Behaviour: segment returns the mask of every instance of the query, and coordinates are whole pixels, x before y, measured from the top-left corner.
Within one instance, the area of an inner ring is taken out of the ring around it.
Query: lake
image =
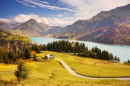
[[[113,53],[114,57],[115,55],[120,58],[120,62],[123,63],[123,62],[128,60],[129,59],[130,61],[130,46],[126,46],[116,45],[110,45],[97,43],[84,41],[77,41],[80,43],[85,43],[86,46],[88,46],[88,49],[92,49],[91,48],[96,46],[102,50],[106,50],[109,51],[110,54],[110,52]],[[62,40],[62,39],[48,38],[42,38],[30,37],[31,40],[36,42],[38,44],[47,44],[48,42],[59,41],[57,40]],[[70,42],[72,42],[71,40]]]

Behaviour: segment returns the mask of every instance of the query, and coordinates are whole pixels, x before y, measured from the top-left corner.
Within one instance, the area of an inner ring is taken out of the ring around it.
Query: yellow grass
[[[17,66],[13,64],[8,65],[2,64],[0,64],[0,86],[5,84],[12,85],[12,84],[14,85],[23,86],[21,85],[28,86],[63,86],[128,86],[130,85],[130,81],[112,80],[98,80],[88,79],[80,78],[70,74],[56,59],[50,59],[52,60],[35,61],[31,60],[26,61],[26,64],[28,64],[32,71],[27,80],[23,81],[19,82],[21,83],[16,82],[16,78],[14,75],[14,70],[18,69],[17,68]],[[85,65],[89,65],[92,67],[91,65],[96,65],[92,63],[94,62],[97,62],[98,66],[102,65],[106,63],[106,62],[110,64],[106,64],[108,66],[114,65],[115,66],[120,66],[120,67],[125,69],[129,68],[129,66],[126,66],[122,64],[114,63],[110,63],[110,62],[86,58],[83,58],[72,55],[68,55],[54,52],[45,51],[40,54],[37,54],[38,59],[39,58],[43,58],[45,55],[50,54],[54,55],[54,56],[59,58],[65,61],[68,65],[69,66],[74,69],[74,71],[81,73],[86,69],[88,68],[90,70],[88,66]],[[80,71],[78,71],[76,70],[79,69],[84,69]],[[51,74],[54,73],[54,76]],[[126,70],[128,71],[130,69]],[[83,68],[84,67],[85,67],[87,68]],[[81,68],[80,66],[81,64]],[[105,68],[104,66],[103,68]],[[95,70],[97,70],[96,68]],[[86,74],[85,72],[84,74]]]

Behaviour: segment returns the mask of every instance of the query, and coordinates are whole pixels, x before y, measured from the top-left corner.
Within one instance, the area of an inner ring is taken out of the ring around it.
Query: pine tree
[[[117,56],[115,56],[114,60],[117,61]]]
[[[127,62],[128,63],[130,63],[129,58]]]
[[[4,49],[0,48],[0,63],[3,63],[3,50]]]
[[[16,60],[16,58],[14,53],[13,52],[9,52],[8,55],[10,61],[11,59],[14,63]]]
[[[74,51],[74,55],[76,55],[76,51]]]
[[[26,48],[25,53],[25,59],[29,59],[31,55],[30,49],[28,48]]]
[[[78,56],[80,56],[80,52],[78,52]]]
[[[36,54],[34,54],[33,57],[36,62]]]
[[[9,59],[7,51],[4,51],[3,58],[3,63],[7,63],[5,64],[9,63]]]
[[[120,58],[118,56],[117,61],[120,62]]]

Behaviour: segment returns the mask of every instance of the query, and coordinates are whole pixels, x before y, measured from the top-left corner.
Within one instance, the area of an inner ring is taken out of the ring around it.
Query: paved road
[[[130,80],[130,78],[97,78],[84,76],[76,73],[70,68],[68,67],[66,63],[64,63],[61,59],[57,58],[56,59],[61,62],[66,69],[73,75],[77,76],[78,77],[90,79],[113,79],[126,80]]]

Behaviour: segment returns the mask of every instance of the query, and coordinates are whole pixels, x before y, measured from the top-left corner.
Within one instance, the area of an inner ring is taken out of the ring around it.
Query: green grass
[[[6,84],[10,86],[11,84],[16,85],[23,86],[21,85],[28,86],[64,86],[128,86],[130,85],[130,81],[124,81],[111,79],[109,80],[104,80],[102,79],[100,80],[86,79],[78,77],[75,76],[70,74],[62,65],[59,61],[55,59],[39,61],[34,61],[30,59],[30,61],[26,61],[26,64],[28,64],[32,71],[32,72],[27,79],[28,80],[22,81],[19,83],[15,80],[17,80],[15,76],[14,75],[14,70],[18,69],[17,68],[17,66],[13,64],[8,65],[2,64],[0,64],[0,86]],[[78,72],[84,75],[88,73],[88,72],[85,71],[89,69],[93,69],[91,67],[94,67],[93,64],[94,66],[93,62],[99,62],[98,65],[99,67],[97,68],[101,68],[100,67],[99,65],[103,65],[105,62],[110,63],[106,65],[111,68],[112,66],[111,65],[123,67],[123,69],[127,69],[128,72],[129,70],[129,66],[126,66],[122,64],[121,65],[118,63],[112,63],[110,62],[86,58],[82,58],[77,56],[64,54],[54,52],[44,51],[40,54],[37,54],[38,59],[39,58],[43,58],[45,55],[50,54],[54,55],[54,56],[63,60],[69,66],[74,69],[75,72]],[[54,76],[52,76],[52,73],[54,73]],[[105,66],[102,67],[105,68]],[[97,71],[97,69],[94,70]],[[85,73],[83,72],[84,70],[85,72]],[[93,71],[92,74],[94,73]],[[97,73],[96,71],[95,73]],[[90,68],[89,66],[90,65]],[[96,69],[96,66],[95,67]]]
[[[109,61],[97,60],[98,59],[85,58],[72,55],[62,54],[58,54],[58,55],[54,53],[51,54],[53,54],[57,57],[62,59],[65,63],[77,73],[81,74],[82,75],[93,77],[130,77],[130,65],[126,65],[122,63],[114,63]]]

